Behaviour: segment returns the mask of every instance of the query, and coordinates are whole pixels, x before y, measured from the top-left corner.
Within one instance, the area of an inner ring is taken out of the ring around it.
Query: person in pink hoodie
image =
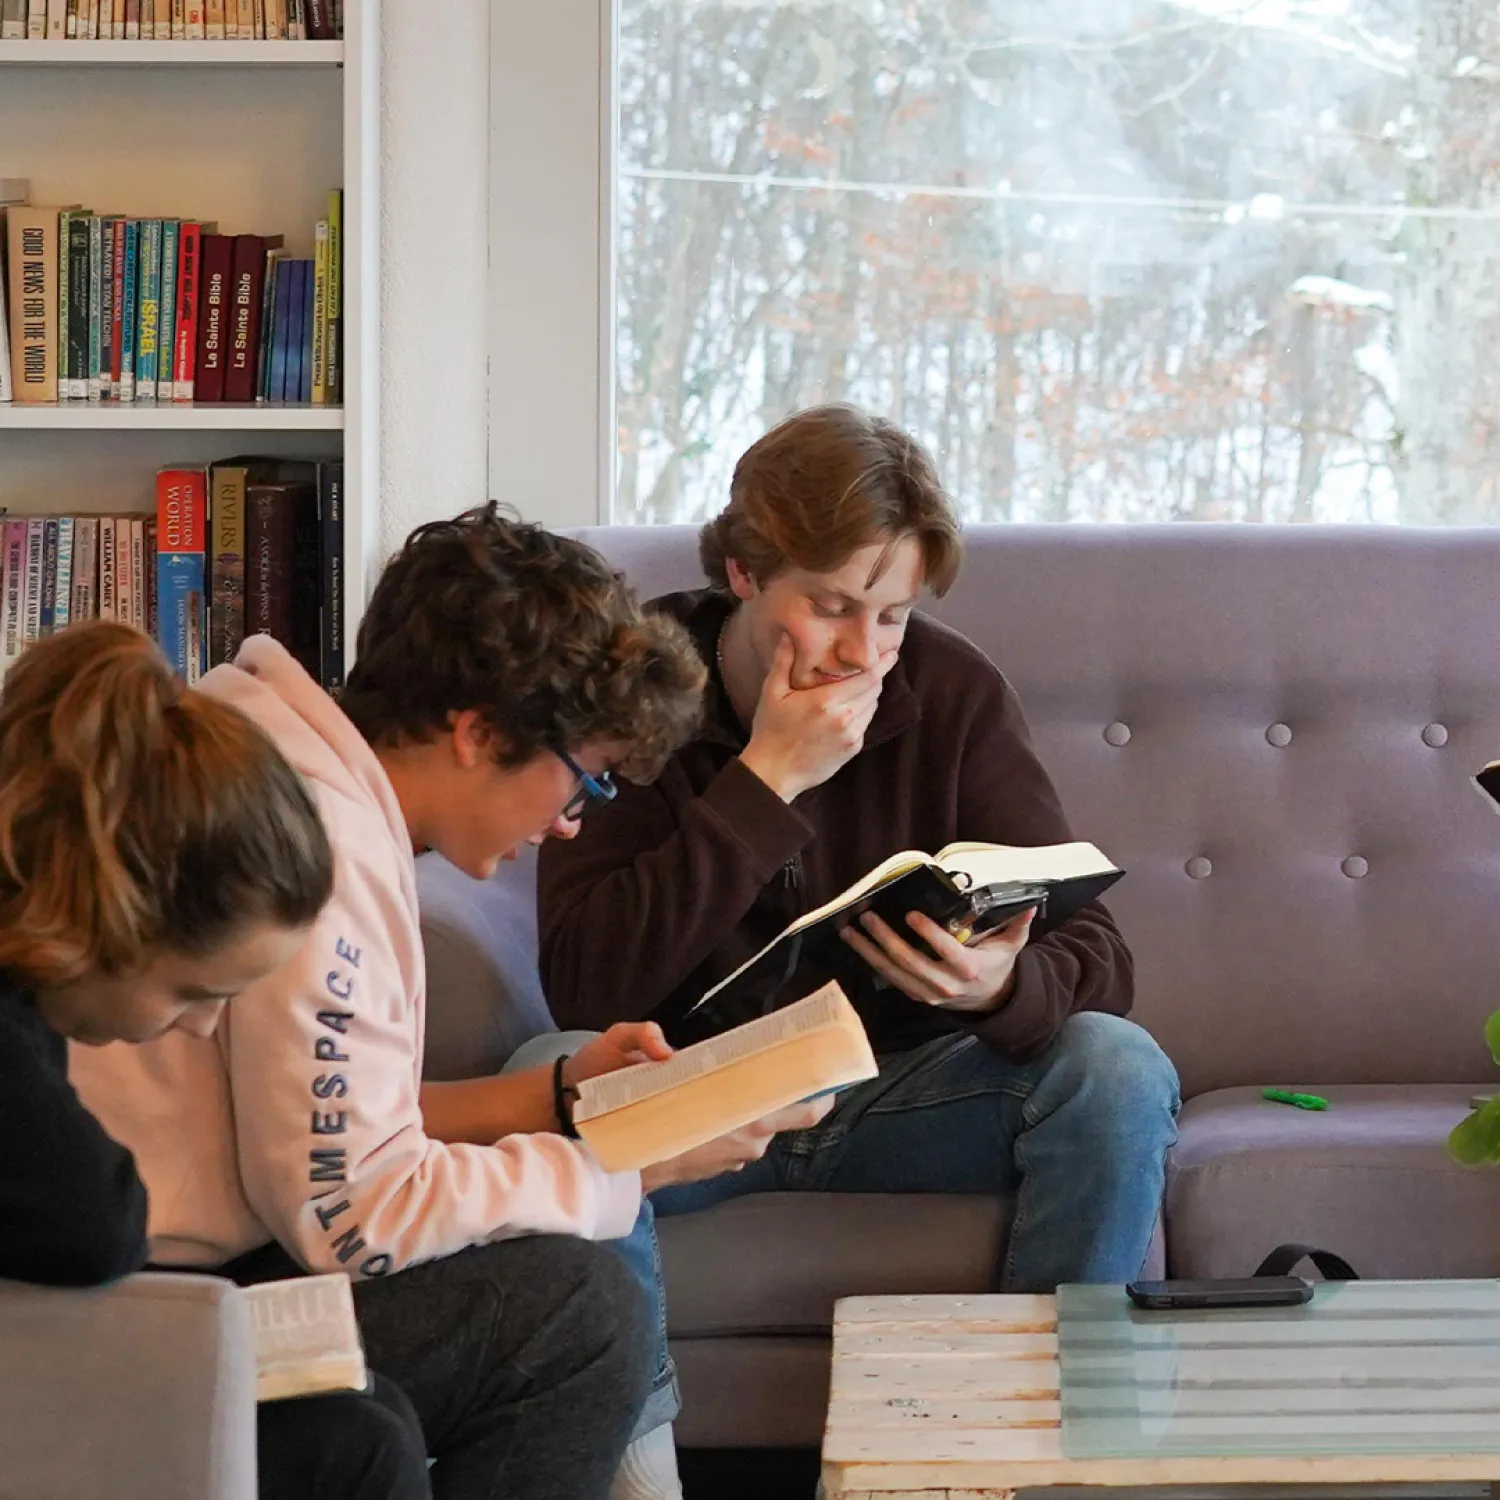
[[[257,636],[198,685],[263,728],[311,788],[336,852],[335,891],[297,960],[231,1003],[213,1040],[181,1036],[77,1059],[76,1084],[88,1105],[135,1153],[150,1192],[152,1259],[161,1264],[222,1267],[244,1279],[337,1268],[351,1272],[368,1356],[411,1396],[435,1459],[434,1494],[448,1498],[498,1494],[565,1499],[678,1494],[674,1463],[618,1467],[627,1438],[650,1441],[675,1415],[676,1384],[659,1348],[639,1353],[655,1366],[652,1393],[634,1428],[605,1430],[595,1375],[641,1308],[624,1260],[588,1242],[651,1238],[638,1174],[607,1175],[569,1133],[568,1098],[579,1080],[668,1050],[652,1025],[623,1025],[589,1042],[561,1064],[459,1083],[424,1083],[425,975],[413,856],[430,847],[478,879],[527,842],[574,834],[588,802],[611,795],[610,772],[649,780],[696,723],[705,669],[681,628],[645,614],[620,579],[587,546],[506,519],[492,506],[416,530],[379,580],[359,635],[357,661],[337,705],[274,640]],[[827,1107],[802,1106],[647,1173],[646,1190],[715,1175],[759,1157],[777,1129],[807,1126]]]

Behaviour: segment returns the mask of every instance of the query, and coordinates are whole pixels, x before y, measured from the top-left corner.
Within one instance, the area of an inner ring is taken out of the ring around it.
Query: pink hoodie
[[[602,1240],[628,1234],[640,1206],[639,1178],[604,1173],[581,1146],[557,1135],[511,1135],[489,1146],[439,1144],[424,1133],[419,1100],[425,1030],[425,974],[411,845],[393,789],[373,753],[345,716],[282,647],[263,635],[246,641],[235,663],[209,672],[198,689],[237,706],[271,736],[314,793],[337,854],[335,893],[297,959],[229,1004],[214,1039],[203,1041],[175,1032],[143,1047],[71,1048],[70,1075],[86,1104],[136,1156],[149,1192],[152,1260],[162,1264],[216,1265],[276,1239],[308,1269],[375,1277],[479,1243],[525,1234],[555,1232]]]

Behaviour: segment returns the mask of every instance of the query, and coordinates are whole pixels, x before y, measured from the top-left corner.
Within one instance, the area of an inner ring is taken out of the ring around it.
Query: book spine
[[[311,347],[312,364],[310,398],[314,405],[327,404],[326,369],[326,336],[328,265],[328,226],[326,221],[320,220],[315,228],[314,284]]]
[[[274,330],[274,301],[276,281],[283,254],[278,248],[267,252],[259,298],[259,325],[256,352],[256,371],[253,395],[258,402],[268,399],[268,389],[271,347]]]
[[[23,644],[32,644],[40,638],[40,629],[43,583],[43,561],[45,545],[45,519],[32,517],[26,524],[26,556],[23,589]]]
[[[66,39],[77,39],[79,35],[79,16],[80,0],[68,0],[66,22]]]
[[[141,40],[140,10],[141,0],[126,0],[125,27],[125,39],[130,40]]]
[[[154,0],[155,37],[158,41],[172,40],[172,0]]]
[[[11,404],[14,394],[12,379],[12,351],[13,347],[7,310],[9,295],[3,266],[0,266],[0,404]],[[0,221],[0,242],[5,238],[4,223]],[[0,560],[3,560],[3,548],[0,548]]]
[[[139,320],[139,291],[140,221],[129,220],[124,224],[125,252],[122,298],[120,381],[118,399],[124,403],[134,403],[136,388],[137,342]]]
[[[158,550],[158,524],[155,516],[147,516],[144,521],[144,583],[146,603],[145,629],[152,639],[159,640],[158,574],[157,564]]]
[[[156,401],[157,392],[160,315],[161,220],[146,220],[141,223],[138,280],[139,307],[136,352],[136,402]]]
[[[210,601],[210,667],[233,661],[245,636],[245,512],[248,471],[239,465],[221,465],[212,470]]]
[[[58,336],[57,297],[58,211],[14,205],[7,210],[7,228],[10,298],[11,371],[14,400],[19,403],[54,403],[57,399]]]
[[[111,34],[114,39],[119,40],[125,39],[125,14],[126,0],[113,0]]]
[[[267,633],[290,650],[295,646],[292,605],[293,572],[296,543],[290,497],[284,487],[250,485],[246,492],[246,636]]]
[[[268,35],[266,24],[265,0],[253,0],[253,31],[256,39],[267,39]]]
[[[87,373],[86,400],[94,402],[101,400],[101,359],[103,344],[103,327],[102,314],[104,277],[103,264],[103,219],[97,215],[90,215],[88,220],[89,240],[88,319]]]
[[[75,555],[73,573],[71,617],[76,621],[87,621],[97,618],[98,546],[99,521],[97,517],[78,517],[76,524]]]
[[[39,636],[44,638],[54,634],[57,606],[59,526],[57,517],[44,518],[41,566]]]
[[[314,313],[314,264],[310,261],[305,264],[305,274],[303,286],[303,329],[301,379],[298,399],[304,404],[310,404],[312,392],[312,341],[315,324]]]
[[[26,40],[26,20],[27,14],[25,0],[0,0],[0,40]]]
[[[71,230],[74,217],[74,211],[65,210],[59,213],[58,241],[59,245],[58,270],[59,362],[58,373],[58,400],[63,403],[73,398],[72,372],[71,368],[70,313],[72,290],[71,280],[73,263]]]
[[[62,41],[66,39],[66,0],[47,0],[46,11],[46,39],[50,41]]]
[[[334,30],[330,8],[330,0],[309,0],[306,9],[308,38],[316,40],[334,40]]]
[[[194,398],[194,381],[198,332],[198,312],[202,242],[202,226],[194,221],[181,225],[175,347],[173,367],[175,401],[191,403]]]
[[[202,257],[202,290],[195,395],[196,402],[219,402],[225,399],[225,362],[233,241],[228,235],[204,235]]]
[[[129,614],[129,623],[142,631],[146,629],[147,599],[145,577],[145,518],[137,516],[130,519],[130,578],[131,594]]]
[[[132,626],[135,622],[135,599],[131,549],[131,520],[127,515],[114,518],[113,535],[114,584],[114,619]]]
[[[108,401],[112,395],[113,373],[113,342],[115,303],[114,298],[114,275],[116,236],[116,220],[106,217],[101,220],[101,298],[99,379],[101,400]]]
[[[162,222],[161,268],[159,287],[157,394],[159,400],[169,402],[175,398],[174,356],[176,335],[176,318],[178,295],[178,255],[179,221],[169,219]]]
[[[90,220],[87,214],[75,214],[69,218],[68,255],[69,266],[66,367],[69,377],[69,397],[76,401],[87,401],[89,393],[89,373],[88,354],[90,307]]]
[[[258,235],[235,235],[231,285],[228,358],[225,376],[225,401],[248,403],[254,402],[258,360],[261,302],[265,272],[266,251],[273,247]]]
[[[238,32],[238,39],[247,41],[256,39],[254,20],[254,0],[237,0],[236,8]]]
[[[203,0],[187,0],[186,7],[185,36],[191,40],[206,40],[206,14]]]
[[[3,598],[3,644],[0,648],[0,661],[6,669],[19,658],[24,642],[24,618],[23,603],[26,562],[27,522],[23,519],[4,522],[4,545]]]
[[[319,466],[320,586],[320,680],[325,689],[337,693],[344,685],[344,537],[343,462],[328,462]]]
[[[186,0],[172,0],[171,11],[171,40],[185,40],[187,36],[187,11]]]
[[[113,224],[110,314],[110,392],[117,400],[120,396],[123,352],[123,326],[125,314],[125,268],[127,244],[127,220],[117,218]]]
[[[296,261],[282,260],[276,267],[271,348],[271,362],[268,378],[268,399],[274,402],[285,400],[289,329],[290,295]]]
[[[27,40],[46,40],[46,15],[45,0],[29,0],[27,16]]]
[[[140,0],[140,16],[141,36],[143,40],[156,40],[156,29],[153,0]]]
[[[208,40],[223,40],[227,39],[226,14],[226,0],[207,0],[205,12],[205,31]]]
[[[342,347],[343,193],[340,188],[329,192],[328,213],[329,234],[328,255],[328,295],[326,349],[326,381],[329,403],[341,405],[343,398]]]
[[[283,387],[283,400],[292,404],[300,401],[305,340],[304,313],[304,291],[310,271],[310,262],[299,260],[291,263],[289,283],[286,366]]]
[[[202,470],[162,470],[157,479],[158,641],[174,667],[191,685],[205,669],[207,613],[205,595],[206,477]]]
[[[56,633],[66,629],[72,622],[73,569],[76,520],[71,516],[61,516],[57,522],[57,549],[54,588],[55,595],[53,625]]]
[[[117,617],[117,527],[116,518],[111,516],[100,516],[98,530],[98,618],[114,621]]]

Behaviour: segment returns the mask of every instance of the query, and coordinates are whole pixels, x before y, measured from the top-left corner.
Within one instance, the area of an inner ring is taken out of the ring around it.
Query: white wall
[[[482,502],[488,496],[486,354],[488,209],[489,7],[484,0],[383,0],[382,231],[381,558],[391,553],[413,526]]]

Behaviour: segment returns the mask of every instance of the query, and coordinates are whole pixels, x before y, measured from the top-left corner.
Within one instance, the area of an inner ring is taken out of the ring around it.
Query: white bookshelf
[[[178,66],[191,67],[222,66],[337,67],[344,62],[345,42],[304,42],[278,41],[253,42],[195,41],[158,42],[96,41],[31,42],[14,40],[0,42],[0,64],[94,66]]]
[[[0,178],[29,178],[33,203],[88,203],[98,212],[215,219],[224,233],[283,233],[290,255],[311,256],[313,227],[326,210],[327,189],[343,186],[343,232],[344,404],[340,407],[210,404],[0,404],[0,502],[14,514],[152,510],[155,468],[247,451],[287,457],[342,457],[345,467],[345,642],[350,654],[379,555],[379,0],[345,0],[345,39],[337,42],[0,41]]]

